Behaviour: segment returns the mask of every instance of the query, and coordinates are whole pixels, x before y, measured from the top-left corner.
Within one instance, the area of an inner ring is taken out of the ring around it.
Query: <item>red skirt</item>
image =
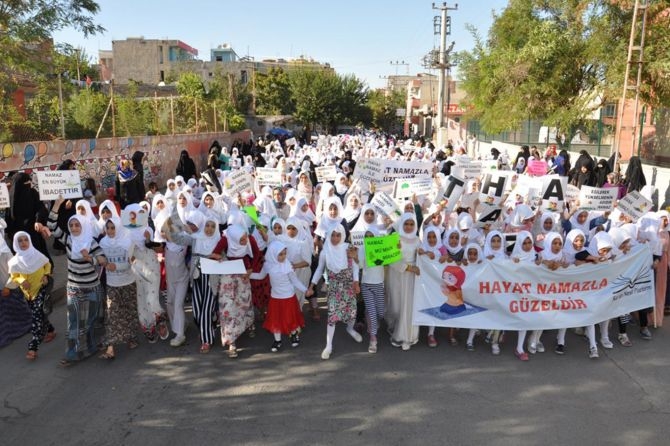
[[[290,334],[296,330],[305,326],[304,318],[296,296],[295,295],[290,298],[284,299],[270,298],[269,300],[267,316],[262,326],[271,333],[281,333],[285,335]]]

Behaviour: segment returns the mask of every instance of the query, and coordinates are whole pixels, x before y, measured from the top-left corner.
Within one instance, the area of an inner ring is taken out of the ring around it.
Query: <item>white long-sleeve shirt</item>
[[[319,256],[319,262],[317,268],[314,273],[312,279],[311,283],[316,285],[323,274],[326,267],[326,261],[325,256],[322,252]],[[357,263],[352,260],[353,280],[355,282],[359,281],[359,267]]]
[[[304,293],[307,289],[297,277],[297,276],[293,270],[288,274],[270,274],[266,268],[267,262],[263,267],[260,272],[250,274],[250,279],[255,280],[263,280],[268,274],[270,277],[271,293],[271,297],[277,299],[287,299],[293,297],[296,289]]]

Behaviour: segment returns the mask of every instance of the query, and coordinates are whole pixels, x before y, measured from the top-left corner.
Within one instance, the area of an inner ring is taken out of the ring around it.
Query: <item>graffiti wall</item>
[[[75,161],[81,174],[82,182],[89,178],[95,179],[99,194],[108,187],[114,186],[117,167],[120,161],[125,158],[130,159],[135,151],[145,152],[144,171],[145,183],[155,181],[161,189],[165,187],[166,180],[175,176],[175,170],[181,150],[187,150],[199,170],[205,166],[207,153],[212,141],[217,140],[223,146],[231,147],[234,140],[248,141],[251,136],[250,130],[236,133],[214,133],[92,139],[57,141],[45,141],[18,143],[0,143],[0,181],[12,171],[22,171],[30,174],[35,171],[48,170],[56,170],[64,160],[71,159]]]

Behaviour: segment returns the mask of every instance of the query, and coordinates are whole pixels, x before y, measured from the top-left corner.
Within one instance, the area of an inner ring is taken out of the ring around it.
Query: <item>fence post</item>
[[[171,120],[171,132],[173,136],[175,133],[174,114],[174,104],[173,97],[171,94],[170,98],[170,102]]]
[[[198,111],[197,98],[194,98],[195,114],[195,133],[199,133],[198,116]]]
[[[217,129],[217,117],[216,106],[216,102],[213,102],[213,110],[214,128],[214,129],[215,134],[218,130]]]

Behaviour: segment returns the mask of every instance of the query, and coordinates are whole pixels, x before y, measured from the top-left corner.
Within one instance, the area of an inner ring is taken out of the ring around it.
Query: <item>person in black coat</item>
[[[31,178],[28,174],[22,172],[14,175],[9,193],[10,197],[10,206],[5,216],[7,226],[6,230],[9,240],[13,240],[14,235],[20,231],[25,231],[30,235],[31,241],[34,247],[48,258],[53,267],[53,262],[48,251],[46,242],[49,232],[46,226],[47,220],[49,213],[45,205],[40,199],[38,191],[33,188]]]
[[[131,158],[133,168],[137,173],[139,179],[138,183],[139,191],[142,197],[145,197],[146,191],[144,180],[144,170],[143,165],[144,153],[140,151],[135,151]]]
[[[190,157],[186,150],[182,150],[178,164],[176,168],[176,175],[179,175],[183,177],[185,182],[192,178],[196,178],[196,169],[194,161]]]
[[[132,168],[131,161],[126,159],[127,160],[122,160],[118,168],[116,178],[116,196],[122,209],[129,204],[139,203],[145,199],[143,191],[144,191],[144,186],[141,182],[141,178],[136,170]]]

